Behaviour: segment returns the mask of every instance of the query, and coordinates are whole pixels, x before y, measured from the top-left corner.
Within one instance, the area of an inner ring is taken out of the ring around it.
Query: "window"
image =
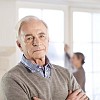
[[[24,16],[31,15],[36,16],[41,19],[45,21],[47,24],[49,28],[49,35],[50,39],[49,48],[48,56],[51,62],[51,63],[56,64],[63,66],[64,66],[64,49],[63,51],[64,45],[63,47],[64,41],[64,12],[62,10],[58,10],[44,9],[39,9],[31,8],[33,9],[27,8],[19,8],[19,19],[23,18]]]
[[[78,52],[78,51],[83,53],[85,55],[86,59],[84,66],[84,67],[86,74],[86,91],[89,96],[92,100],[99,100],[100,98],[100,83],[99,79],[100,75],[100,60],[99,62],[100,54],[100,27],[99,29],[100,25],[100,13],[83,12],[79,12],[75,11],[74,13],[73,11],[73,50],[74,52]]]

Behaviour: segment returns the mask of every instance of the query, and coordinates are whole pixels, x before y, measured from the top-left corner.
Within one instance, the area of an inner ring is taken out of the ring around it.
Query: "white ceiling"
[[[37,2],[42,3],[55,3],[58,4],[56,3],[61,4],[67,4],[69,2],[83,2],[96,3],[100,3],[100,0],[17,0],[20,1],[26,1],[30,2],[28,1],[32,2],[36,2],[37,4]]]

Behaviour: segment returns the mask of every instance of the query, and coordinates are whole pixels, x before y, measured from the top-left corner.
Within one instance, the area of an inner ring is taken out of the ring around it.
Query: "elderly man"
[[[19,22],[18,33],[17,45],[23,53],[23,56],[21,62],[4,75],[2,79],[2,89],[4,96],[5,99],[3,100],[88,100],[88,98],[84,92],[80,89],[80,87],[73,76],[73,75],[68,72],[67,69],[61,67],[50,63],[48,57],[46,56],[48,49],[49,39],[48,28],[45,22],[44,22],[36,17],[32,16],[28,16],[24,18]]]

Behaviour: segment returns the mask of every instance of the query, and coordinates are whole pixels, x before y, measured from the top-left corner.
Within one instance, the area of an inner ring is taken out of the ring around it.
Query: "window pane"
[[[100,72],[100,60],[99,62],[100,56],[100,44],[94,44],[93,47],[93,71],[96,72]]]
[[[64,12],[60,10],[49,10],[45,9],[44,11],[43,9],[43,19],[47,24],[49,28],[49,31],[50,41],[55,42],[64,42]]]
[[[76,42],[91,42],[91,13],[83,12],[73,12],[73,41]]]
[[[100,13],[93,13],[93,41],[96,42],[100,42]]]
[[[79,51],[84,53],[86,58],[86,62],[84,66],[86,73],[86,91],[89,96],[92,100],[99,100],[100,98],[100,81],[98,79],[100,76],[100,60],[99,62],[100,56],[100,27],[99,29],[100,23],[100,13],[93,13],[89,12],[91,13],[83,12],[74,12],[73,15],[73,36],[74,46],[73,48],[75,52]],[[80,34],[81,33],[83,34]]]
[[[63,43],[49,43],[49,49],[48,56],[50,60],[50,62],[57,65],[62,65],[60,66],[64,67],[64,47]]]
[[[86,44],[82,44],[81,42],[80,44],[76,43],[78,44],[74,43],[73,46],[73,51],[76,52],[82,52],[85,56],[85,61],[84,68],[86,72],[92,72],[92,45],[90,43]]]
[[[94,94],[94,99],[91,100],[100,100],[100,94],[96,94],[95,96]]]
[[[86,73],[86,82],[85,86],[86,94],[90,97],[88,98],[92,98],[90,99],[93,100],[93,83],[92,85],[93,81],[93,79],[92,75],[93,77],[92,73]]]
[[[32,15],[37,17],[41,19],[41,9],[35,9],[23,8],[19,8],[19,19],[20,19],[26,16],[31,16]]]
[[[100,98],[100,81],[99,76],[100,78],[100,73],[95,73],[93,74],[93,78],[94,82],[93,80],[94,91],[94,95],[96,100],[99,100],[100,99],[99,96]],[[98,97],[99,99],[97,99]]]

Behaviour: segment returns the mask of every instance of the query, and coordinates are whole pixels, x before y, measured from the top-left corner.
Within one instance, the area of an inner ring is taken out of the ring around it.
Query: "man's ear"
[[[23,51],[21,45],[21,44],[18,40],[16,41],[17,45],[21,51]]]

